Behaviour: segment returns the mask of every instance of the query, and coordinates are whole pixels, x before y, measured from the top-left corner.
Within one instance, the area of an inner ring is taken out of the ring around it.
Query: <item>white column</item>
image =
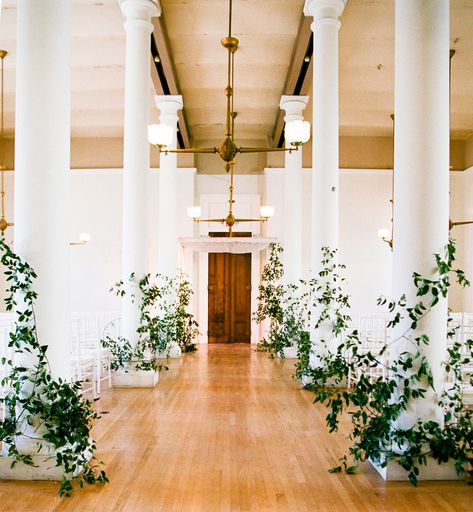
[[[138,279],[148,272],[148,256],[146,210],[147,190],[146,176],[149,170],[149,144],[147,140],[147,129],[150,107],[149,103],[150,93],[150,36],[152,29],[151,17],[160,15],[160,8],[155,0],[120,0],[120,6],[126,19],[124,26],[126,33],[124,150],[123,192],[122,279],[127,284],[130,275],[134,272]],[[122,335],[134,345],[137,340],[137,330],[139,323],[139,297],[132,303],[129,292],[122,302]]]
[[[177,169],[177,154],[173,153],[166,154],[162,152],[160,156],[159,179],[158,216],[158,269],[161,274],[171,277],[175,275],[178,266],[177,251],[176,203],[177,199],[176,177]],[[154,98],[160,113],[160,122],[174,128],[173,142],[167,149],[177,149],[177,127],[178,117],[177,113],[183,106],[182,97],[178,95],[159,95]],[[187,205],[182,205],[183,209]]]
[[[14,236],[16,252],[32,266],[38,275],[35,285],[38,296],[35,309],[39,342],[48,346],[47,354],[54,377],[70,378],[70,365],[69,249],[68,245],[69,225],[70,101],[70,72],[71,2],[24,0],[18,3],[17,38],[15,166]]]
[[[313,276],[317,278],[321,269],[322,247],[328,247],[333,250],[338,249],[339,241],[339,129],[338,34],[341,24],[339,20],[346,4],[346,0],[306,0],[304,7],[304,15],[314,17],[311,27],[314,34],[313,71],[313,92],[312,179],[312,235],[311,268]],[[336,350],[336,341],[333,337],[331,324],[328,322],[312,333],[312,340],[315,346],[323,339],[327,342],[329,350]],[[312,317],[316,321],[321,315],[316,310]],[[312,365],[318,364],[315,353],[311,360]],[[322,350],[319,345],[317,351]]]
[[[298,151],[286,152],[285,157],[284,188],[284,235],[283,244],[284,250],[283,254],[285,278],[286,283],[297,283],[302,277],[302,183],[302,147]],[[280,108],[285,111],[285,123],[297,120],[303,120],[303,113],[308,101],[308,96],[284,96],[281,97]],[[291,147],[291,145],[286,143],[286,147]]]
[[[312,191],[312,270],[315,275],[320,270],[321,248],[325,246],[338,249],[339,227],[339,130],[338,113],[339,109],[338,58],[338,34],[341,24],[339,20],[347,0],[306,0],[303,13],[314,18],[311,28],[314,33],[313,72],[313,133],[312,142],[313,168]]]
[[[449,0],[433,0],[428,2],[397,0],[395,11],[395,116],[394,215],[393,286],[394,296],[407,295],[408,304],[417,303],[412,277],[414,271],[428,277],[433,277],[434,253],[444,254],[448,238],[449,196]],[[447,301],[441,299],[415,332],[414,336],[425,332],[430,338],[430,344],[423,349],[433,371],[435,387],[438,393],[442,392],[444,380],[441,363],[446,354],[447,314]],[[441,412],[437,406],[437,395],[431,391],[423,400],[418,400],[408,413],[403,416],[403,424],[410,425],[419,418],[441,420]],[[404,329],[405,324],[393,333],[396,338]]]

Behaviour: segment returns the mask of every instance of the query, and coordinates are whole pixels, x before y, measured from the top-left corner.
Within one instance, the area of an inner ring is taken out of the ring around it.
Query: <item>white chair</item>
[[[88,354],[82,350],[80,333],[81,329],[80,323],[78,318],[74,318],[71,325],[72,343],[72,352],[71,356],[72,368],[72,380],[81,382],[81,389],[82,393],[92,392],[94,398],[98,398],[97,385],[96,358],[92,355]]]
[[[75,359],[75,364],[79,376],[83,376],[82,373],[84,369],[90,368],[91,362],[93,362],[94,369],[95,389],[95,396],[100,396],[102,382],[106,380],[111,388],[111,363],[109,351],[104,349],[100,344],[101,335],[99,326],[101,322],[101,316],[96,313],[86,313],[74,313],[72,321],[72,335]]]
[[[464,312],[463,314],[462,312],[462,325],[465,326],[473,326],[473,313],[468,312]]]
[[[387,377],[388,353],[379,354],[387,342],[387,321],[385,315],[372,315],[370,316],[364,316],[352,319],[352,323],[351,330],[356,329],[358,332],[358,337],[360,341],[360,346],[359,353],[361,354],[369,352],[375,355],[379,356],[379,364],[374,364],[367,369],[369,379],[374,380],[381,378],[385,379]],[[358,381],[362,375],[363,369],[359,368],[354,373],[350,372],[348,379],[348,385]]]

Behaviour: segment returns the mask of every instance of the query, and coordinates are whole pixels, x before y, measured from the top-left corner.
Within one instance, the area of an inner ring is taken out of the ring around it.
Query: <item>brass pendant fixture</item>
[[[235,119],[237,115],[234,109],[234,79],[235,75],[234,60],[235,54],[238,50],[239,40],[232,36],[232,0],[229,0],[228,36],[221,39],[221,44],[228,52],[227,65],[227,85],[224,91],[226,99],[226,112],[224,140],[216,147],[177,149],[166,149],[173,142],[174,134],[174,127],[161,124],[156,124],[148,126],[148,141],[164,154],[171,153],[218,154],[224,162],[225,173],[230,173],[229,198],[229,213],[224,219],[200,219],[200,207],[189,207],[188,212],[195,222],[223,222],[227,226],[231,237],[234,224],[240,222],[266,222],[274,212],[274,208],[267,206],[261,206],[261,218],[250,219],[236,218],[233,212],[234,174],[235,157],[240,153],[256,153],[279,152],[298,150],[301,145],[310,139],[310,124],[305,121],[293,121],[286,124],[286,142],[290,144],[289,148],[244,147],[236,145],[234,138]]]
[[[7,221],[5,214],[5,173],[6,169],[5,160],[5,150],[4,127],[4,58],[7,56],[8,52],[4,50],[0,50],[1,66],[1,87],[0,98],[1,104],[0,127],[0,161],[1,183],[1,189],[0,193],[1,197],[1,207],[0,230],[1,236],[3,237],[7,228],[13,226],[13,223]]]

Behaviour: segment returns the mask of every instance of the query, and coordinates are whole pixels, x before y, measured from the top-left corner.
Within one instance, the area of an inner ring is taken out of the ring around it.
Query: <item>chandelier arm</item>
[[[454,221],[449,221],[449,230],[456,226],[473,224],[473,220],[469,220],[467,221],[460,221],[452,222]]]
[[[284,152],[288,151],[290,152],[299,150],[299,146],[295,145],[294,147],[286,148],[274,148],[252,147],[239,147],[238,150],[239,153],[253,153],[276,152]]]
[[[216,222],[225,223],[226,219],[225,218],[219,219],[203,219],[197,218],[193,220],[195,221],[193,222]]]
[[[240,219],[240,218],[235,219],[235,222],[265,222],[269,219],[265,217],[260,217],[262,218],[244,218]]]
[[[210,154],[208,153],[213,154],[217,153],[217,148],[213,147],[214,148],[184,148],[168,149],[165,147],[159,147],[161,146],[155,144],[154,146],[158,148],[160,152],[165,153],[163,154],[172,153],[183,153]]]

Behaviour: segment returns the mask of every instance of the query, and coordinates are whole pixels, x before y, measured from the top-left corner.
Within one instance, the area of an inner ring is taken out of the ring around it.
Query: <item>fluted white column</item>
[[[288,283],[297,283],[302,277],[302,185],[302,147],[298,151],[286,152],[285,157],[284,192],[284,235],[283,244],[284,250],[283,255],[284,263],[285,281]],[[307,104],[308,100],[308,96],[287,96],[285,95],[281,97],[280,108],[285,111],[285,123],[297,120],[303,120],[303,111]],[[286,147],[291,147],[291,145],[286,143]]]
[[[160,5],[154,0],[119,0],[122,11],[125,17],[126,45],[124,147],[123,194],[122,277],[127,284],[129,277],[134,272],[138,279],[148,272],[148,256],[146,210],[147,188],[146,176],[149,170],[149,144],[147,140],[147,129],[150,106],[149,102],[150,80],[150,35],[152,28],[151,17],[160,15]],[[122,335],[134,345],[137,340],[137,329],[139,325],[139,296],[133,303],[129,292],[122,302]],[[127,291],[132,292],[129,286]]]
[[[394,207],[393,290],[396,297],[406,293],[409,304],[417,303],[416,290],[412,281],[412,272],[417,272],[428,277],[432,276],[434,253],[444,254],[448,238],[449,196],[449,0],[414,1],[408,0],[397,0],[395,10],[395,116]],[[432,369],[436,391],[440,393],[443,387],[443,370],[440,364],[446,354],[447,316],[447,300],[441,300],[419,325],[414,335],[428,334],[431,343],[423,349]],[[410,425],[420,418],[434,418],[441,421],[441,410],[436,406],[437,398],[436,393],[430,392],[423,400],[418,400],[403,418],[404,425]],[[405,324],[394,331],[394,338],[402,334]],[[404,349],[396,343],[393,348]]]
[[[177,187],[176,188],[177,156],[174,152],[166,154],[162,152],[160,156],[159,179],[158,216],[158,270],[162,274],[170,277],[176,275],[178,263],[178,257],[176,215]],[[157,107],[160,112],[160,122],[174,128],[173,142],[168,149],[176,149],[177,143],[177,127],[178,117],[177,113],[183,106],[182,97],[178,95],[159,95],[155,97]]]
[[[311,28],[314,34],[313,71],[313,131],[312,144],[313,166],[312,189],[312,244],[311,265],[314,275],[320,270],[321,248],[326,246],[336,250],[339,246],[339,129],[338,34],[341,24],[339,20],[347,0],[306,0],[303,13],[314,18]]]
[[[38,276],[34,286],[39,296],[35,308],[39,340],[42,345],[48,345],[47,354],[54,377],[70,378],[70,329],[68,244],[69,224],[70,101],[70,71],[71,3],[54,0],[24,0],[18,3],[16,93],[16,98],[14,235],[16,252],[34,268]]]

